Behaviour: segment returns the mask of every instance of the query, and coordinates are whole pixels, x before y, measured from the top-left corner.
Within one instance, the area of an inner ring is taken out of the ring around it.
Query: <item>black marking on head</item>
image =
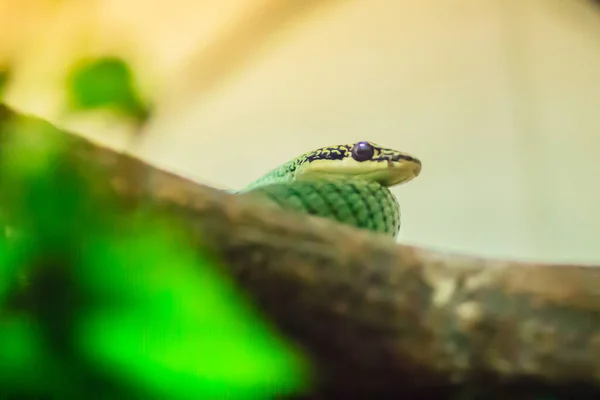
[[[325,147],[314,151],[308,154],[303,162],[311,162],[319,160],[341,160],[347,157],[350,152],[350,146],[346,145],[341,145],[339,146],[335,146]]]
[[[379,147],[369,142],[362,141],[348,145],[342,145],[323,147],[307,154],[295,161],[294,165],[290,166],[290,170],[295,170],[300,165],[320,160],[341,160],[347,157],[352,157],[357,161],[362,161],[387,162],[391,161],[396,162],[402,160],[421,164],[419,160],[408,155],[399,153],[393,150]],[[373,150],[373,154],[369,158],[365,157],[371,153],[368,151],[362,156],[355,157],[355,151],[358,147],[365,148],[369,148]]]
[[[417,163],[418,164],[422,164],[419,160],[408,155],[395,153],[393,154],[387,154],[383,153],[378,156],[372,159],[374,161],[398,161],[403,160]]]

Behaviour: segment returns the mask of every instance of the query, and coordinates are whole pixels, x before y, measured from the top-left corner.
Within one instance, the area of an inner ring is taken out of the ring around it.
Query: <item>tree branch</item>
[[[190,239],[199,251],[207,249],[222,260],[222,266],[256,302],[284,333],[298,342],[316,361],[324,387],[336,393],[406,393],[407,387],[438,388],[461,384],[504,387],[532,383],[554,385],[581,383],[596,388],[600,387],[600,268],[591,266],[536,264],[451,254],[397,244],[391,240],[321,219],[298,215],[269,207],[252,198],[228,194],[159,169],[134,158],[91,143],[77,136],[64,133],[71,154],[83,168],[102,169],[112,184],[115,196],[134,204],[143,201],[180,219],[188,229]],[[0,109],[0,127],[15,115],[8,108]],[[0,136],[3,146],[7,138]]]

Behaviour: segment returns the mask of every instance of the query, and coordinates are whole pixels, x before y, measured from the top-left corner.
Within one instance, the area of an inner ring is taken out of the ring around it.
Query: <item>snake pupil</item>
[[[367,142],[357,142],[353,147],[351,152],[352,157],[357,161],[361,162],[369,160],[373,157],[374,153],[374,148]]]

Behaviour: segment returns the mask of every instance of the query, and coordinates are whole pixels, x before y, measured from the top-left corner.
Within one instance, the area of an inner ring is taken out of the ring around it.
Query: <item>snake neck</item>
[[[295,181],[295,174],[296,170],[300,163],[299,159],[295,159],[284,164],[270,171],[247,186],[241,192],[246,192],[260,187],[276,183],[286,183]]]

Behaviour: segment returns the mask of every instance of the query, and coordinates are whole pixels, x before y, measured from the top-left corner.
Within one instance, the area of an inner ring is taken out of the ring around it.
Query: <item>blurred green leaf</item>
[[[295,353],[266,328],[244,303],[242,297],[216,272],[212,263],[205,259],[199,260],[177,228],[167,223],[151,225],[142,222],[131,234],[122,233],[119,238],[107,237],[103,240],[95,240],[86,253],[90,264],[89,273],[81,280],[87,282],[86,290],[111,300],[106,302],[106,307],[87,314],[81,322],[82,348],[94,358],[136,381],[170,398],[266,398],[292,392],[302,387],[307,376],[300,355]],[[110,264],[114,270],[110,275],[101,272]]]
[[[143,122],[148,116],[147,107],[142,100],[136,89],[132,72],[126,61],[113,57],[105,57],[80,63],[73,68],[67,80],[67,93],[71,106],[77,110],[108,109],[115,110]]]
[[[41,395],[50,391],[60,390],[60,378],[65,379],[64,372],[48,353],[38,325],[28,317],[14,315],[10,316],[4,315],[0,323],[0,398],[11,392],[16,392],[25,395]]]

